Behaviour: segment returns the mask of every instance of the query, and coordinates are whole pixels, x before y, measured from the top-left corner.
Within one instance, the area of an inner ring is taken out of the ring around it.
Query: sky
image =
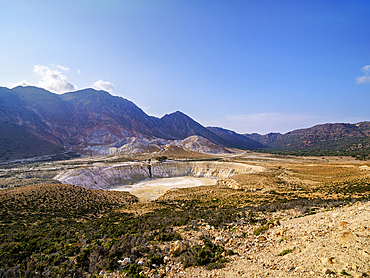
[[[329,122],[339,122],[352,123],[370,120],[370,1],[312,0],[231,1],[207,0],[62,0],[0,0],[0,86],[11,87],[22,85],[38,86],[58,94],[90,87],[104,90],[132,101],[150,115],[158,117],[180,110],[205,126],[218,126],[241,133],[287,132],[292,130]]]

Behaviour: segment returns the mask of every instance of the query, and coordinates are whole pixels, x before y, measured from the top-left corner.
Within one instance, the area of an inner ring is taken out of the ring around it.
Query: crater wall
[[[70,184],[92,189],[111,189],[120,186],[136,183],[149,178],[149,168],[147,163],[127,163],[123,164],[106,166],[97,166],[93,167],[68,170],[57,175],[54,179],[66,184]],[[151,172],[153,178],[163,178],[187,176],[215,178],[213,179],[228,178],[234,174],[262,172],[264,169],[263,167],[238,163],[216,162],[160,162],[150,164]]]

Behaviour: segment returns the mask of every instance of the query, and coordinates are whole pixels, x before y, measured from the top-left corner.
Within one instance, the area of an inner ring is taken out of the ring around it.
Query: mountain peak
[[[189,117],[189,116],[182,112],[178,110],[177,111],[167,114],[166,114],[161,118],[169,118],[167,117],[176,118],[185,118],[193,120]]]

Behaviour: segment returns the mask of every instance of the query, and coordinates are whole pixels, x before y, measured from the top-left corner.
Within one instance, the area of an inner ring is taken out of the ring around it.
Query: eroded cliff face
[[[125,163],[108,166],[104,165],[86,168],[68,170],[57,175],[54,179],[66,184],[70,184],[92,189],[111,189],[120,186],[136,183],[149,178],[149,168],[147,163]],[[224,179],[230,177],[235,174],[263,172],[264,168],[259,166],[248,165],[239,163],[213,162],[160,162],[151,164],[151,170],[153,178],[163,178],[188,176],[214,178],[217,179]]]

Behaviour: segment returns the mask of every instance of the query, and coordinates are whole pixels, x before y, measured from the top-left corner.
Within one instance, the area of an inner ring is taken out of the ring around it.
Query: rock
[[[343,232],[340,237],[339,239],[339,243],[344,244],[349,243],[353,243],[355,241],[358,236],[350,231],[351,230],[346,230],[348,231]]]
[[[370,258],[370,253],[369,252],[365,250],[361,250],[360,254],[364,257],[366,258]]]
[[[341,221],[340,226],[343,227],[349,224],[347,221]]]
[[[258,236],[257,239],[259,241],[265,241],[268,239],[264,236]]]
[[[142,265],[145,263],[141,260],[140,259],[137,263],[137,264]]]
[[[223,238],[221,237],[216,237],[215,240],[215,242],[221,242],[222,243],[223,242]]]
[[[273,224],[269,224],[269,227],[270,229],[274,227],[274,225]]]
[[[322,273],[326,275],[333,274],[334,272],[327,268],[323,268],[322,271]]]
[[[296,271],[300,272],[303,271],[304,267],[303,269],[303,266],[299,266],[295,268],[295,272]]]
[[[329,257],[325,258],[322,258],[321,260],[322,264],[326,265],[330,264],[334,264],[335,260],[334,261],[334,257]]]
[[[284,236],[284,235],[287,230],[286,228],[282,229],[280,231],[280,236]]]
[[[222,185],[227,186],[233,189],[240,189],[240,187],[241,187],[239,183],[234,180],[230,179],[219,179],[221,180],[217,180],[216,184],[218,185]]]
[[[164,263],[167,263],[169,260],[168,256],[165,256],[164,259]]]
[[[178,240],[171,244],[170,249],[170,254],[174,254],[176,252],[181,253],[187,250],[189,246],[189,244],[188,243],[184,241],[180,241]]]
[[[280,224],[280,223],[279,219],[276,219],[273,224],[275,225],[273,226],[279,226]]]
[[[118,263],[124,264],[128,264],[131,263],[131,259],[129,258],[124,258],[123,260],[119,260]]]
[[[357,278],[360,278],[367,277],[367,275],[363,273],[358,273],[360,274],[357,274],[353,277]]]

